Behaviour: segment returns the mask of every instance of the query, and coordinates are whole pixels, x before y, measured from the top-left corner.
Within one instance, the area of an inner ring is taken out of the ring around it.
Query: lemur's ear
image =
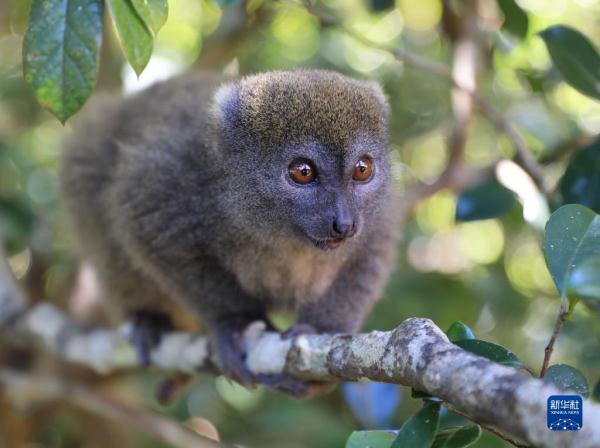
[[[220,127],[226,129],[235,124],[239,117],[240,111],[239,84],[236,82],[227,82],[219,87],[215,93],[213,99],[212,112]]]

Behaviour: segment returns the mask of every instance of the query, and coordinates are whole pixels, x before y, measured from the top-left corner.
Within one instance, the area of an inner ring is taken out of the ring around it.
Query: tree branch
[[[544,351],[544,358],[539,377],[544,378],[548,369],[553,352],[555,343],[564,324],[568,318],[572,310],[570,306],[568,298],[564,295],[562,295],[560,301],[560,307],[551,337]]]
[[[392,331],[352,335],[302,335],[293,340],[282,340],[279,334],[264,331],[264,323],[253,324],[245,334],[248,348],[248,366],[253,373],[272,375],[284,372],[303,380],[341,380],[354,381],[362,379],[406,385],[442,398],[454,407],[467,415],[476,415],[478,420],[490,424],[535,446],[552,447],[576,446],[582,448],[600,446],[600,426],[587,425],[579,432],[551,432],[546,427],[546,401],[549,396],[560,393],[557,389],[512,368],[502,366],[464,351],[450,342],[442,331],[427,319],[411,318]],[[22,336],[33,336],[64,359],[86,365],[103,372],[139,367],[133,349],[121,334],[104,330],[74,332],[64,316],[58,319],[59,312],[46,305],[31,311],[37,318],[22,317],[26,321],[37,321],[37,325],[19,325],[17,333]],[[170,371],[195,372],[201,369],[215,369],[204,337],[181,333],[172,333],[166,335],[151,355],[152,366]],[[584,414],[587,421],[600,421],[600,406],[585,401]],[[67,327],[65,332],[56,324],[62,320]]]
[[[279,334],[265,331],[264,322],[255,323],[248,328],[245,335],[248,355],[247,364],[253,373],[272,375],[284,372],[303,380],[341,380],[354,381],[362,379],[406,385],[441,398],[463,413],[476,416],[479,421],[492,424],[501,431],[539,447],[555,447],[574,446],[588,448],[600,446],[600,426],[587,424],[578,432],[553,432],[546,428],[546,400],[551,395],[560,393],[557,389],[512,368],[502,366],[467,352],[450,342],[442,331],[428,319],[411,318],[392,331],[352,335],[302,335],[292,340],[283,340]],[[0,336],[19,342],[35,342],[65,360],[88,366],[102,373],[139,367],[135,351],[122,332],[102,329],[87,331],[80,329],[59,310],[48,304],[41,304],[15,316],[0,329]],[[151,366],[165,370],[194,373],[201,369],[216,371],[206,338],[196,335],[175,332],[166,335],[151,354]],[[586,400],[583,411],[587,422],[600,421],[600,406]],[[7,269],[0,269],[0,289],[16,291]],[[2,301],[15,301],[9,294],[1,294]],[[0,303],[0,310],[9,309],[4,303]]]

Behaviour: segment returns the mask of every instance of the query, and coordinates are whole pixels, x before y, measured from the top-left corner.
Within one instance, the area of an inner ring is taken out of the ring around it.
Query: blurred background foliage
[[[389,96],[392,109],[390,129],[396,179],[402,189],[416,181],[433,182],[448,163],[446,141],[452,121],[448,82],[402,65],[386,53],[364,45],[333,26],[326,26],[305,10],[290,3],[261,0],[169,0],[169,18],[157,36],[152,58],[139,80],[124,59],[111,27],[105,32],[97,91],[130,92],[188,68],[223,70],[238,64],[240,73],[300,67],[325,68],[381,82]],[[472,327],[479,338],[507,346],[537,370],[558,309],[557,293],[543,260],[540,225],[533,219],[524,219],[521,206],[509,201],[502,218],[463,222],[456,221],[458,191],[443,190],[419,203],[407,223],[397,267],[385,295],[368,318],[366,329],[392,329],[408,316],[429,317],[444,329],[458,319]],[[22,76],[21,51],[29,5],[27,0],[0,0],[0,233],[9,249],[10,263],[33,302],[46,299],[60,304],[84,321],[87,317],[81,306],[68,300],[79,265],[58,197],[57,174],[63,140],[77,120],[70,120],[65,126],[38,106]],[[569,154],[587,144],[600,129],[600,104],[562,82],[537,32],[557,23],[570,24],[600,45],[600,0],[517,0],[529,24],[516,16],[509,24],[496,0],[481,0],[479,24],[487,42],[479,84],[485,95],[516,125],[543,165],[550,183],[556,183],[566,169]],[[381,389],[350,387],[310,401],[296,401],[265,389],[247,391],[220,378],[200,376],[182,397],[170,406],[159,405],[153,395],[161,375],[144,372],[95,381],[123,400],[143,403],[182,422],[198,415],[211,421],[225,441],[266,448],[341,447],[354,428],[397,427],[421,405],[406,390],[391,385]],[[318,3],[355,30],[378,44],[399,45],[410,51],[449,64],[451,59],[451,31],[440,0],[323,0]],[[159,443],[63,405],[18,410],[3,402],[0,406],[0,446],[86,447],[117,446],[160,447]],[[578,307],[559,338],[553,361],[577,365],[594,384],[600,373],[600,320],[592,308]],[[513,154],[512,145],[481,118],[474,119],[464,153],[468,166],[485,167]],[[505,443],[488,433],[475,446],[500,448]],[[44,368],[49,360],[36,361]]]

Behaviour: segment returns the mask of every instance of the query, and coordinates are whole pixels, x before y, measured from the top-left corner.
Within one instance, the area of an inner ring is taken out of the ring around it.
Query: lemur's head
[[[358,234],[376,210],[386,193],[390,175],[387,136],[388,104],[380,87],[374,83],[356,80],[333,72],[317,70],[301,70],[289,72],[271,72],[250,76],[224,85],[216,92],[214,109],[222,150],[232,154],[232,189],[239,190],[234,194],[235,208],[241,219],[250,218],[259,223],[261,233],[270,232],[277,236],[288,236],[324,249],[332,249]]]

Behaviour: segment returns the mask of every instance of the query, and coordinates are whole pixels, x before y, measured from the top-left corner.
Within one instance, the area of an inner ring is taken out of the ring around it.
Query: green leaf
[[[522,362],[519,357],[507,349],[499,345],[493,343],[475,339],[469,339],[465,340],[461,340],[454,342],[457,346],[476,355],[484,357],[500,364],[514,367],[518,367],[522,365]]]
[[[546,231],[544,241],[544,254],[549,271],[561,295],[565,294],[568,281],[574,269],[578,267],[583,261],[591,256],[600,255],[600,217],[587,208],[580,205],[571,204],[563,206],[553,213],[546,225]]]
[[[346,443],[345,448],[390,448],[390,446],[396,437],[396,432],[390,431],[353,431],[351,434]]]
[[[567,83],[580,92],[593,98],[600,99],[600,56],[592,44],[583,34],[572,28],[561,25],[555,25],[539,33],[548,48],[551,59]]]
[[[445,429],[439,432],[431,448],[464,448],[470,446],[478,441],[482,433],[481,428],[477,424],[458,428],[451,428]]]
[[[153,36],[133,6],[130,0],[107,0],[112,19],[122,48],[128,61],[134,70],[139,76],[147,64],[151,56],[153,48]]]
[[[544,93],[554,86],[555,80],[551,77],[547,71],[540,70],[530,67],[524,67],[518,68],[515,71],[521,80],[528,85],[529,88],[535,93]]]
[[[441,403],[444,401],[443,400],[428,393],[411,388],[411,398],[414,399],[421,399],[425,402],[428,403],[430,402]]]
[[[548,368],[545,379],[560,389],[572,391],[584,397],[588,397],[590,392],[587,380],[583,374],[577,369],[568,365],[562,364],[553,365]]]
[[[469,189],[465,190],[458,196],[455,215],[457,221],[469,221],[495,218],[507,212],[516,202],[514,194],[508,189],[499,183],[496,179],[492,179]]]
[[[504,21],[502,28],[520,38],[526,37],[528,29],[529,22],[527,14],[514,0],[497,0],[500,8],[504,16]]]
[[[434,397],[428,393],[411,388],[411,398],[414,399],[433,399]]]
[[[591,395],[592,399],[598,402],[600,402],[600,379],[595,386],[593,391]]]
[[[466,325],[460,321],[456,321],[450,326],[446,332],[448,337],[451,342],[455,342],[461,340],[471,339],[475,339],[474,332]]]
[[[398,435],[392,444],[390,448],[428,448],[431,446],[439,427],[440,403],[431,403],[426,405],[407,421],[402,426]]]
[[[370,9],[374,12],[378,12],[385,11],[394,7],[395,5],[395,0],[370,0]]]
[[[25,80],[33,89],[40,105],[51,112],[63,123],[81,108],[93,91],[98,74],[99,52],[102,40],[103,18],[103,0],[33,0],[30,12],[29,26],[24,37],[23,50],[23,63]]]
[[[155,34],[159,31],[166,21],[168,16],[168,4],[167,0],[131,0],[132,3],[136,11],[151,31]]]
[[[597,213],[600,213],[600,139],[592,143],[580,152],[571,160],[567,169],[561,179],[559,186],[563,199],[563,203],[577,203],[588,207]]]
[[[8,250],[11,253],[20,251],[27,245],[33,233],[35,220],[35,216],[26,198],[22,197],[8,197],[0,196],[0,244],[6,242]]]
[[[574,269],[569,279],[567,289],[568,293],[577,297],[590,300],[600,300],[600,256],[595,256],[585,260],[578,266]]]

